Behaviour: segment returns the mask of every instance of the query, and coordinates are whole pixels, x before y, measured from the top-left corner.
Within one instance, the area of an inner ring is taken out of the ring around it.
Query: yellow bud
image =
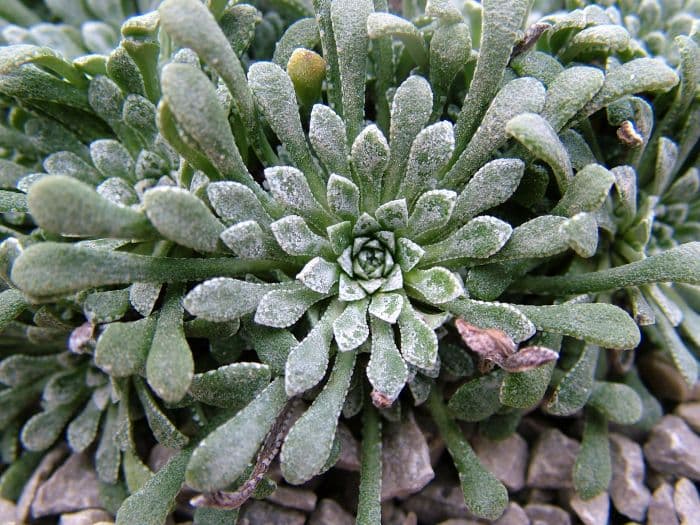
[[[320,98],[322,82],[325,76],[326,63],[323,57],[313,51],[302,48],[296,48],[292,54],[287,64],[287,72],[293,83],[300,104],[305,107],[310,107]]]

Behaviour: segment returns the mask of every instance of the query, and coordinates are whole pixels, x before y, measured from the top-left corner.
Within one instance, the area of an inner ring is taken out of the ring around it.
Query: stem
[[[382,471],[382,455],[381,422],[375,408],[366,399],[363,414],[363,439],[362,443],[359,497],[356,525],[381,525],[381,493]]]

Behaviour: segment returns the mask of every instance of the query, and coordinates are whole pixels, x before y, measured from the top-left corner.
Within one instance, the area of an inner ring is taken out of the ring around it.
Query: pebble
[[[287,509],[261,501],[252,501],[249,505],[248,503],[242,513],[243,515],[239,520],[239,525],[304,525],[306,518],[305,514],[296,510]]]
[[[332,499],[324,499],[319,502],[318,506],[310,518],[309,525],[355,525],[355,518]]]
[[[648,510],[647,517],[647,525],[679,525],[675,509],[673,498],[673,488],[668,483],[664,483],[654,491]]]
[[[545,504],[529,504],[524,509],[526,514],[530,520],[531,525],[571,525],[571,519],[568,513],[556,506]]]
[[[279,486],[271,495],[266,498],[270,502],[275,503],[284,507],[291,508],[307,512],[311,512],[315,509],[317,501],[317,497],[314,491],[289,487]]]
[[[675,412],[677,415],[684,419],[687,424],[696,432],[700,432],[700,402],[694,402],[690,403],[684,403],[677,406]]]
[[[604,492],[588,500],[584,500],[574,493],[569,503],[584,525],[607,525],[610,512],[610,498],[607,492]]]
[[[680,417],[672,415],[667,415],[662,418],[653,428],[644,447],[644,452],[646,459],[650,466],[660,472],[687,477],[693,480],[700,480],[700,439]]]
[[[478,436],[473,440],[472,445],[481,463],[512,492],[517,492],[525,486],[525,476],[528,460],[528,444],[519,434],[515,433],[505,439],[497,441],[490,440],[482,436]]]
[[[700,498],[695,484],[686,478],[682,478],[676,482],[673,500],[676,511],[682,525],[692,525],[697,523],[700,518]]]
[[[640,521],[644,519],[651,495],[644,483],[645,473],[644,459],[641,446],[627,437],[613,433],[610,436],[610,446],[612,465],[612,478],[610,486],[610,495],[616,510],[633,520]]]
[[[575,460],[580,448],[580,444],[556,429],[549,429],[544,432],[534,446],[531,456],[527,479],[527,485],[531,487],[559,489],[572,487],[572,470]]]
[[[74,513],[64,514],[60,517],[59,525],[93,525],[100,522],[110,522],[112,518],[108,513],[101,509],[88,509],[80,511]]]
[[[68,450],[66,446],[62,444],[51,450],[44,456],[25,485],[16,507],[16,518],[19,523],[24,523],[28,519],[33,501],[42,482],[44,482],[55,468],[66,455]]]
[[[504,514],[494,522],[494,525],[530,525],[530,520],[522,507],[514,502],[510,502]]]
[[[5,523],[10,524],[14,523],[16,519],[16,504],[9,500],[0,497],[0,523],[5,524]]]
[[[437,523],[452,518],[457,518],[468,519],[472,518],[466,506],[461,488],[458,483],[453,485],[449,485],[437,482],[429,484],[424,490],[419,493],[412,496],[404,501],[402,505],[404,509],[415,512],[418,518],[421,523]]]

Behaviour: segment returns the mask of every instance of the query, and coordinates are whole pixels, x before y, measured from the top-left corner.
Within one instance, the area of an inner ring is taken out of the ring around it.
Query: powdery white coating
[[[408,207],[405,199],[399,199],[386,202],[378,207],[375,213],[375,217],[381,226],[389,230],[395,230],[405,227],[408,223]]]
[[[378,293],[373,296],[368,310],[370,314],[390,324],[394,324],[397,321],[402,309],[404,300],[402,295],[397,293]]]
[[[426,253],[424,257],[424,262],[436,262],[462,258],[487,258],[497,253],[505,246],[513,231],[510,225],[494,217],[488,216],[480,216],[472,220],[444,240],[425,247]]]
[[[341,273],[339,283],[339,297],[341,301],[356,301],[362,299],[366,296],[366,292],[359,284],[359,283],[345,273]]]
[[[295,215],[288,215],[270,225],[274,236],[277,242],[284,251],[290,255],[305,256],[318,256],[322,249],[328,247],[328,242],[323,238],[314,233],[305,222],[303,218]]]
[[[433,34],[430,43],[430,82],[442,104],[446,98],[446,95],[455,77],[465,66],[469,60],[472,47],[471,37],[469,27],[463,20],[460,13],[454,19],[455,23],[439,25]],[[452,6],[455,11],[460,12]]]
[[[349,153],[347,145],[346,129],[344,121],[327,105],[317,104],[312,108],[309,127],[309,140],[318,158],[329,173],[336,173],[346,177],[350,177],[350,169],[347,161]]]
[[[118,322],[109,324],[97,341],[94,356],[95,365],[112,377],[127,377],[131,375],[143,374],[147,355],[151,345],[155,328],[155,317],[146,317],[135,321],[126,323]]]
[[[128,184],[124,179],[117,177],[110,177],[97,186],[96,190],[98,194],[113,203],[122,206],[127,206],[135,204],[139,201],[133,187]]]
[[[443,227],[449,222],[456,202],[457,196],[455,192],[448,190],[433,190],[425,192],[421,195],[415,205],[408,224],[411,237],[419,236],[424,233],[439,229]]]
[[[377,39],[384,36],[412,37],[422,44],[423,39],[420,33],[414,24],[404,18],[384,12],[371,13],[367,19],[367,28],[368,36],[372,39]]]
[[[188,443],[189,439],[183,434],[176,427],[161,410],[146,387],[143,381],[139,378],[134,384],[142,407],[147,418],[148,424],[157,440],[165,446],[178,449],[182,448]]]
[[[372,124],[363,129],[358,135],[354,141],[351,148],[351,158],[352,164],[359,179],[358,182],[363,188],[365,192],[371,191],[376,193],[380,186],[382,177],[389,161],[389,146],[383,134],[376,125]]]
[[[566,238],[572,249],[580,256],[584,258],[592,257],[595,254],[598,242],[598,225],[594,216],[590,213],[582,212],[575,215],[559,227],[562,236]]]
[[[433,330],[425,323],[415,311],[409,301],[405,300],[398,321],[400,330],[401,352],[405,360],[409,363],[421,369],[430,369],[435,366],[438,356],[438,345],[437,336]]]
[[[43,162],[44,169],[48,174],[63,175],[69,176],[90,184],[95,184],[102,180],[102,175],[98,172],[91,165],[74,153],[69,151],[60,151],[47,156]]]
[[[119,177],[128,180],[132,180],[133,176],[133,160],[128,151],[120,142],[110,139],[102,139],[94,141],[90,144],[90,155],[93,163],[98,170],[102,173],[104,177]]]
[[[386,277],[384,282],[380,288],[381,291],[388,292],[398,290],[403,287],[403,273],[400,266],[395,265],[390,272]]]
[[[571,61],[580,54],[595,51],[603,51],[610,54],[626,50],[630,44],[630,36],[627,30],[623,26],[608,23],[604,25],[597,25],[583,29],[575,34],[560,53],[564,60],[568,62]]]
[[[278,285],[261,284],[228,278],[214,278],[199,284],[186,295],[183,302],[185,308],[191,314],[213,322],[221,322],[234,320],[253,312],[264,295],[273,289],[281,287]]]
[[[340,351],[347,351],[352,350],[360,346],[366,340],[369,335],[369,330],[366,313],[368,307],[369,299],[362,299],[348,303],[343,312],[333,323],[333,330],[336,342]]]
[[[419,193],[436,188],[440,174],[451,158],[455,145],[452,124],[446,121],[441,121],[430,126],[419,132],[412,144],[406,166],[406,173],[402,179],[399,191],[400,195],[406,198],[409,203],[414,201]]]
[[[462,297],[444,306],[448,311],[463,318],[469,323],[482,328],[494,328],[505,332],[515,343],[519,343],[535,335],[535,327],[522,312],[510,304],[491,301],[487,302],[474,300]]]
[[[327,184],[327,199],[330,210],[334,213],[344,218],[350,219],[358,216],[359,210],[360,190],[351,180],[333,173],[330,177]]]
[[[90,446],[96,437],[102,413],[102,410],[90,399],[85,406],[82,412],[77,416],[73,420],[68,426],[66,434],[67,440],[69,445],[74,452],[82,452]]]
[[[276,200],[281,203],[296,211],[303,212],[310,212],[319,209],[320,205],[314,196],[304,174],[296,168],[285,166],[265,168],[265,177],[269,185],[270,191]]]
[[[302,286],[297,288],[274,290],[266,294],[261,300],[257,308],[254,320],[256,323],[276,328],[285,328],[295,323],[311,305],[324,298],[324,295],[312,291]]]
[[[234,224],[240,222],[247,220],[253,220],[262,225],[267,225],[271,222],[271,218],[264,209],[255,195],[249,188],[242,184],[230,181],[224,181],[210,183],[207,187],[207,196],[212,206],[219,217]]]
[[[441,267],[434,267],[427,270],[421,270],[415,269],[405,274],[404,278],[407,285],[415,290],[430,303],[437,304],[445,303],[455,299],[464,293],[462,282],[453,273],[446,269]]]
[[[402,271],[407,272],[414,268],[425,254],[425,250],[420,246],[409,239],[405,238],[399,238],[397,242],[397,261]]]
[[[571,181],[563,197],[550,213],[557,215],[572,216],[581,212],[596,212],[605,201],[612,186],[615,181],[615,175],[603,167],[597,164],[584,166]]]
[[[651,189],[652,194],[657,195],[663,195],[672,179],[672,175],[678,158],[678,146],[672,141],[664,137],[660,137],[658,144],[658,151],[656,159],[654,175],[652,182]]]
[[[514,229],[512,234],[504,247],[496,256],[499,260],[516,259],[532,257],[547,257],[563,251],[568,248],[567,240],[560,235],[559,229],[568,219],[551,215],[543,215],[526,222]]]
[[[320,42],[319,27],[314,17],[303,18],[290,25],[280,39],[276,42],[273,58],[273,62],[281,67],[285,67],[295,49],[299,48],[310,49],[316,48]]]
[[[219,367],[204,373],[194,375],[190,388],[190,394],[199,401],[212,405],[224,408],[239,409],[246,405],[269,384],[271,375],[270,367],[260,363],[240,362]]]
[[[334,263],[328,261],[320,257],[316,257],[305,265],[303,269],[297,274],[296,279],[303,283],[306,287],[316,292],[325,294],[329,293],[332,287],[338,282],[339,276],[338,266]]]
[[[273,243],[271,238],[265,234],[259,224],[254,221],[245,221],[234,225],[224,230],[220,236],[222,240],[237,256],[249,259],[264,258],[272,254],[269,245]]]
[[[548,85],[544,107],[541,114],[551,125],[556,132],[561,131],[569,120],[586,104],[593,98],[603,85],[605,77],[602,71],[597,68],[584,66],[574,66],[565,69],[554,78]]]
[[[371,356],[367,368],[367,377],[376,392],[380,393],[382,397],[388,404],[392,404],[398,397],[408,378],[408,369],[394,341],[394,333],[391,325],[373,316],[371,323],[372,327],[372,335]]]

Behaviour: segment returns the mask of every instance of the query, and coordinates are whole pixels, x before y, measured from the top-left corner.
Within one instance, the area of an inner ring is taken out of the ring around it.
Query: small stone
[[[439,523],[438,525],[480,525],[480,523],[476,521],[463,519],[449,519],[447,520]]]
[[[684,403],[677,406],[675,410],[676,414],[685,420],[688,425],[696,432],[700,432],[700,402],[694,402],[690,403]]]
[[[530,525],[530,520],[522,507],[514,502],[510,502],[504,514],[494,522],[494,525]]]
[[[322,499],[317,508],[312,515],[309,521],[309,525],[355,525],[355,518],[332,499]]]
[[[473,517],[469,512],[464,501],[464,497],[460,486],[454,484],[448,485],[441,483],[430,483],[423,491],[408,498],[401,504],[405,510],[415,512],[418,518],[421,523],[437,523],[452,518],[456,518],[469,519]]]
[[[493,441],[479,435],[471,442],[479,459],[486,469],[496,476],[510,491],[517,492],[525,486],[525,475],[528,459],[528,446],[525,440],[515,432],[504,440]]]
[[[653,353],[640,359],[638,363],[639,370],[645,383],[657,398],[683,402],[693,399],[694,389],[690,388],[684,378],[673,363],[668,358],[657,353]]]
[[[409,516],[399,507],[392,501],[384,501],[381,506],[381,518],[382,525],[404,525]]]
[[[340,456],[335,466],[336,467],[344,470],[353,471],[360,471],[360,449],[359,444],[345,424],[339,422],[337,429],[337,434],[341,448]]]
[[[286,509],[261,501],[253,501],[245,507],[242,518],[238,521],[240,525],[304,525],[306,519],[306,515],[296,510]]]
[[[63,514],[60,519],[59,525],[93,525],[99,522],[110,522],[112,518],[108,513],[101,509],[88,509],[77,512],[68,514]]]
[[[382,484],[381,497],[382,501],[397,497],[404,497],[419,491],[434,477],[434,472],[430,463],[429,450],[424,436],[414,419],[412,412],[408,412],[408,417],[400,423],[385,423],[382,450]]]
[[[571,519],[568,513],[556,506],[545,504],[529,504],[524,509],[526,514],[530,520],[532,525],[571,525]]]
[[[675,508],[682,525],[691,525],[700,519],[700,497],[694,484],[686,478],[682,478],[676,482],[673,499]]]
[[[316,508],[317,496],[313,491],[303,489],[279,486],[271,495],[265,499],[284,507],[296,509],[308,512],[312,512]]]
[[[700,480],[700,439],[681,418],[673,415],[667,415],[662,418],[653,428],[644,447],[645,456],[651,467],[661,472],[690,478],[694,480]]]
[[[647,517],[647,525],[679,525],[673,499],[673,488],[668,483],[664,483],[654,491],[648,510]]]
[[[16,519],[16,504],[9,500],[0,497],[0,523],[5,524],[5,523],[10,524],[14,523]]]
[[[588,500],[581,499],[578,495],[574,494],[570,501],[570,505],[585,525],[607,525],[610,511],[610,499],[608,493],[604,492]]]
[[[531,455],[527,479],[527,486],[538,488],[549,488],[553,489],[572,488],[572,469],[580,447],[578,442],[568,437],[556,429],[549,429],[543,433],[535,445]]]
[[[644,459],[641,446],[628,438],[619,434],[611,433],[610,438],[610,447],[613,472],[610,487],[610,495],[616,510],[633,520],[640,521],[644,519],[651,495],[644,483],[645,473]]]
[[[29,479],[25,484],[16,507],[16,518],[19,523],[25,523],[29,516],[32,505],[35,499],[41,483],[45,481],[68,452],[67,446],[61,444],[47,453],[42,459],[37,467]]]
[[[71,455],[64,464],[45,482],[41,485],[31,506],[32,516],[39,517],[101,507],[101,500],[99,494],[97,477],[92,467],[91,459],[84,453]]]
[[[173,456],[179,452],[177,449],[166,447],[160,444],[156,444],[150,451],[147,463],[152,472],[156,472],[162,468]]]

